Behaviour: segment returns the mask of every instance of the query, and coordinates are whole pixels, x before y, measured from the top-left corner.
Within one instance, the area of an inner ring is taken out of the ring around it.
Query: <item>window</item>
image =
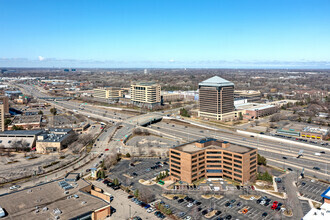
[[[171,167],[172,167],[176,168],[180,170],[180,167],[172,164]]]
[[[171,169],[171,173],[174,172],[180,174],[181,174],[181,172],[172,168]]]
[[[234,173],[234,176],[242,178],[242,175],[241,175]]]
[[[171,173],[171,176],[173,176],[179,179],[181,179],[180,176],[179,176],[175,174]]]
[[[253,169],[250,173],[250,175],[252,175],[256,173],[256,168],[254,171]]]
[[[249,155],[251,156],[256,155],[256,152],[254,152]]]
[[[207,163],[221,163],[221,161],[219,160],[207,160]]]
[[[193,174],[192,177],[193,178],[197,176],[197,172],[196,174]]]
[[[192,169],[192,173],[196,172],[197,170],[198,169],[194,169],[193,171]]]
[[[233,156],[236,158],[242,159],[242,156],[236,155]]]
[[[232,163],[226,162],[228,161],[223,161],[224,164],[231,165],[232,167]]]
[[[204,155],[204,151],[203,153],[200,153],[199,156],[203,156]]]
[[[227,178],[231,179],[231,176],[229,176],[225,174],[223,176]]]
[[[172,158],[179,160],[180,160],[180,158],[175,156],[171,155],[171,159]]]
[[[255,167],[256,169],[256,165],[254,165],[250,167],[250,170],[254,169]]]
[[[242,168],[242,166],[234,164],[234,167],[241,168]]]
[[[235,172],[242,173],[242,171],[237,169],[234,169]]]
[[[223,172],[231,175],[232,173],[232,172],[224,170],[223,171]]]
[[[204,161],[203,161],[198,164],[201,165],[205,163]]]
[[[227,157],[223,157],[224,159],[232,161],[232,158]]]
[[[211,170],[207,170],[207,173],[222,173],[222,170],[215,169],[213,170],[212,168]]]
[[[197,167],[197,164],[196,164],[191,167],[193,168]]]
[[[232,154],[230,153],[224,152],[223,154],[225,155],[232,156]]]
[[[196,163],[197,161],[198,160],[193,160],[192,163]]]
[[[242,164],[242,161],[238,160],[234,160],[234,162]]]
[[[192,156],[192,160],[193,159],[197,157],[197,153],[196,155]]]
[[[178,164],[176,165],[181,165],[181,163],[173,160],[171,160],[171,163]]]
[[[182,155],[180,153],[173,151],[171,151],[171,153],[179,156]]]
[[[214,158],[221,159],[221,156],[207,156],[207,158]]]
[[[196,178],[191,181],[193,182],[197,181],[197,178]]]
[[[208,151],[205,153],[210,154],[222,154],[222,152],[220,151]]]
[[[256,160],[255,160],[251,162],[250,165],[256,164]]]
[[[241,180],[234,178],[235,181],[240,182],[241,182]]]
[[[224,166],[222,167],[230,170],[232,170],[232,168],[227,166]]]
[[[207,167],[223,167],[220,165],[207,165]]]

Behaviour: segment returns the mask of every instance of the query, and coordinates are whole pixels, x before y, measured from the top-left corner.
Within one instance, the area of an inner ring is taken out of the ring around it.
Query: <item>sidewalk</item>
[[[147,213],[147,211],[127,198],[128,194],[125,192],[121,190],[116,190],[116,191],[111,188],[107,187],[101,182],[93,181],[92,184],[103,189],[105,193],[106,192],[114,196],[114,198],[112,202],[111,201],[111,206],[115,208],[116,212],[109,218],[106,219],[111,220],[125,220],[129,219],[129,217],[139,216],[140,217],[144,220],[149,220],[156,219],[158,218],[154,215],[154,211],[153,213]]]

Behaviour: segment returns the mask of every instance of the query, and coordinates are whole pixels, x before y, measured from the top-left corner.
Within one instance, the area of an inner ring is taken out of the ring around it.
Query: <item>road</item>
[[[171,135],[176,137],[183,142],[196,140],[197,139],[208,137],[212,137],[218,139],[222,139],[229,142],[240,145],[258,148],[260,154],[264,156],[268,159],[269,164],[281,168],[297,170],[301,171],[302,168],[305,168],[305,172],[307,175],[314,176],[321,179],[329,179],[328,168],[328,162],[330,159],[330,150],[326,148],[326,154],[322,154],[321,156],[315,156],[315,149],[313,152],[312,148],[306,147],[289,146],[283,143],[268,142],[249,137],[243,137],[236,135],[238,134],[220,132],[207,130],[195,127],[195,128],[177,124],[160,122],[161,123],[154,124],[148,127],[157,132]],[[296,158],[300,150],[304,150],[303,157],[299,158]],[[313,167],[320,167],[320,171],[313,170]],[[288,159],[283,159],[284,156]]]

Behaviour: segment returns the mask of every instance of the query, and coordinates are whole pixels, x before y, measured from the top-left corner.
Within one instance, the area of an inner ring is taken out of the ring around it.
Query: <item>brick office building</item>
[[[170,179],[176,181],[180,180],[188,183],[192,183],[202,178],[228,178],[243,184],[251,180],[255,179],[257,172],[257,149],[248,147],[231,144],[229,142],[208,138],[210,139],[203,139],[177,146],[171,149],[169,154],[170,170]]]

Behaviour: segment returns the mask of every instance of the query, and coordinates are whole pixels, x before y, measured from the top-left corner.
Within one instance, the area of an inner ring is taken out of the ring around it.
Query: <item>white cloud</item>
[[[46,57],[38,56],[39,61],[43,61],[45,58]]]
[[[176,62],[174,61],[176,60],[173,59],[169,60],[169,62]]]

